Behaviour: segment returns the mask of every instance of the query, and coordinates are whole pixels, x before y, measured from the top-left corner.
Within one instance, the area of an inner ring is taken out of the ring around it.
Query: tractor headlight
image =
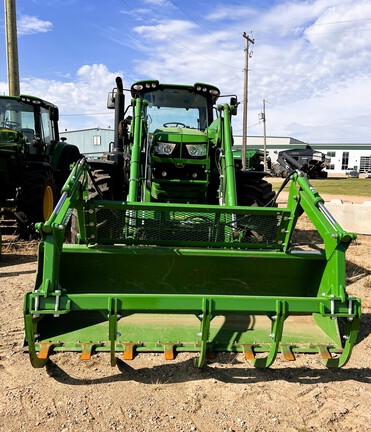
[[[193,157],[201,157],[206,156],[207,152],[207,144],[186,144],[186,148],[188,152],[189,155]]]
[[[154,152],[158,155],[163,155],[167,156],[171,155],[174,150],[176,146],[176,144],[174,143],[168,143],[158,142],[154,147]]]

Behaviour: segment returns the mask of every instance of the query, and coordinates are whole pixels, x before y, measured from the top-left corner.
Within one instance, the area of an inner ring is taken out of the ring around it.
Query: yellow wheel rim
[[[47,186],[44,191],[43,202],[43,215],[44,221],[48,220],[50,216],[52,213],[54,206],[54,196],[52,187],[48,186]]]

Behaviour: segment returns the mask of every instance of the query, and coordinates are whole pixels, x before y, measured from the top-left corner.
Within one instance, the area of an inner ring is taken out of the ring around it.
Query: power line
[[[240,71],[241,73],[240,69],[231,66],[217,61],[213,59],[203,55],[194,50],[180,42],[162,30],[145,17],[134,8],[130,5],[124,0],[119,0],[133,11],[141,18],[147,22],[158,31],[174,42],[180,46],[193,53],[207,60],[231,69]]]
[[[228,46],[235,48],[235,46],[224,41],[218,38],[212,33],[200,24],[190,15],[183,9],[173,1],[171,0],[167,0],[171,3],[188,17],[199,27],[219,42],[221,42]]]
[[[109,113],[104,112],[106,113],[82,113],[64,114],[60,114],[60,117],[65,117],[82,116],[89,116],[106,115],[112,115],[112,113],[108,112]]]
[[[345,23],[353,22],[366,21],[370,21],[371,19],[371,18],[364,18],[362,19],[345,20],[339,21],[334,21],[332,22],[318,23],[312,25],[314,26],[329,25]]]
[[[371,18],[366,18],[362,19],[346,20],[341,21],[337,21],[321,23],[315,23],[309,27],[313,28],[321,26],[326,26],[333,25],[350,23],[355,22],[367,21],[371,21]],[[371,31],[371,27],[367,29],[351,29],[339,31],[333,31],[323,32],[317,33],[307,32],[308,35],[315,35],[332,34],[350,32]],[[308,27],[301,25],[296,26],[289,26],[291,27],[278,26],[270,28],[270,32],[275,29],[276,30],[288,30],[295,29],[305,31]],[[257,29],[256,32],[260,32]]]
[[[349,33],[360,32],[371,31],[371,28],[367,29],[353,29],[338,31],[322,32],[316,33],[308,32],[305,34],[310,35],[321,35],[330,34]]]

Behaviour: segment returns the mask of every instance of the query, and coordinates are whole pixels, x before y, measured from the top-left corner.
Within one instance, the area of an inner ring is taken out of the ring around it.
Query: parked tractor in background
[[[18,97],[0,96],[0,227],[7,228],[12,227],[12,233],[16,232],[23,238],[27,239],[35,234],[34,223],[48,220],[60,195],[60,191],[70,172],[70,165],[81,157],[78,148],[59,139],[58,122],[58,109],[55,105],[36,97],[22,95]]]
[[[196,352],[195,366],[203,367],[208,353],[223,351],[240,352],[256,367],[269,367],[280,352],[286,360],[295,360],[296,353],[318,353],[327,367],[337,367],[346,364],[356,342],[360,321],[360,300],[346,295],[345,289],[345,252],[355,234],[344,232],[326,209],[321,198],[298,166],[284,183],[292,181],[287,206],[277,207],[271,185],[264,180],[265,172],[241,170],[233,156],[233,138],[231,120],[237,109],[237,98],[231,98],[230,103],[216,105],[220,94],[215,86],[198,83],[190,86],[161,84],[157,81],[140,81],[131,86],[131,100],[126,109],[122,81],[116,79],[117,88],[109,95],[109,105],[115,107],[115,138],[107,161],[80,160],[75,165],[62,191],[61,198],[48,221],[37,225],[41,238],[38,269],[34,290],[24,296],[25,342],[33,367],[44,367],[52,353],[77,350],[85,361],[97,352],[109,351],[112,367],[116,362],[116,353],[123,353],[123,360],[131,360],[137,353],[162,351],[168,361],[181,351]],[[312,250],[296,249],[292,240],[298,219],[303,213],[307,214],[323,240],[322,247]],[[75,244],[64,241],[71,216],[73,221]]]
[[[278,153],[277,163],[272,164],[272,175],[285,178],[289,176],[293,169],[292,161],[296,161],[298,166],[305,172],[310,179],[327,178],[328,174],[325,170],[330,165],[330,159],[323,153],[319,151],[315,151],[311,146],[307,145],[305,149],[294,149],[282,151]]]

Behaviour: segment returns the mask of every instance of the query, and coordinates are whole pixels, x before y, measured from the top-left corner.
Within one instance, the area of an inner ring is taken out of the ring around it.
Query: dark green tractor
[[[11,225],[21,237],[28,238],[35,233],[34,224],[48,219],[55,205],[61,189],[69,174],[71,164],[80,158],[80,153],[77,147],[60,140],[58,128],[58,108],[52,104],[36,97],[22,95],[18,97],[0,96],[0,215],[3,228]]]

